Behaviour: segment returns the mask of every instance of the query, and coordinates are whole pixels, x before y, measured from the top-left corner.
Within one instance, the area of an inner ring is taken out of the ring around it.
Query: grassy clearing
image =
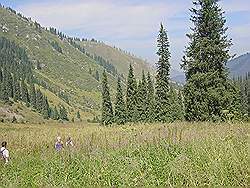
[[[118,127],[102,127],[91,124],[80,123],[78,124],[69,124],[61,125],[57,124],[41,125],[12,125],[0,124],[1,131],[0,140],[8,140],[11,156],[11,164],[0,167],[0,185],[5,186],[25,186],[30,187],[41,186],[129,186],[207,186],[248,186],[249,171],[248,166],[249,161],[247,148],[248,144],[248,140],[249,124],[180,123],[161,125],[129,125]],[[61,135],[64,141],[67,136],[72,136],[76,144],[76,148],[71,151],[66,149],[60,153],[56,153],[53,148],[55,137]]]

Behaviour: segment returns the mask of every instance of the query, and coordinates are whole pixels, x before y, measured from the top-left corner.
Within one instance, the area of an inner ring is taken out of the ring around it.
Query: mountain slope
[[[117,68],[118,72],[122,73],[123,75],[127,75],[128,73],[128,68],[130,63],[132,64],[134,68],[135,74],[137,77],[141,76],[142,70],[146,72],[152,72],[152,68],[148,63],[141,59],[137,57],[127,53],[124,51],[115,47],[112,47],[100,42],[92,41],[82,41],[78,43],[83,47],[84,47],[87,52],[93,55],[98,55],[102,57],[107,60]]]
[[[104,67],[99,65],[95,60],[84,53],[72,44],[72,39],[65,37],[61,38],[58,34],[54,34],[50,31],[40,26],[38,23],[24,17],[11,9],[7,9],[0,7],[0,37],[3,36],[14,42],[25,49],[35,68],[35,77],[40,81],[44,91],[48,96],[49,102],[53,104],[67,103],[68,111],[74,114],[77,109],[87,112],[93,112],[98,111],[100,106],[100,96],[101,82],[96,77],[96,71],[101,78]],[[112,57],[109,62],[117,69],[117,75],[107,74],[111,86],[112,94],[115,89],[117,76],[124,73],[125,78],[130,61],[134,65],[137,73],[141,72],[144,68],[146,71],[150,70],[145,62],[106,45],[101,45],[101,50],[98,49],[95,54],[105,59],[109,60],[109,57],[106,51],[111,51]],[[96,42],[88,41],[79,45],[87,46],[96,45]],[[75,43],[74,38],[73,43]]]
[[[248,72],[250,72],[250,53],[245,53],[247,54],[242,55],[231,60],[227,63],[228,68],[229,68],[231,78],[232,77],[243,76]]]

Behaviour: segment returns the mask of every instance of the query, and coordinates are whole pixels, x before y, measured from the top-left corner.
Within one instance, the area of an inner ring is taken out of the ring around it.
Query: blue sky
[[[25,16],[30,17],[47,27],[54,26],[70,36],[74,36],[86,38],[95,38],[113,46],[114,45],[131,52],[153,63],[157,60],[156,51],[156,39],[160,23],[163,22],[168,32],[171,48],[172,55],[171,62],[173,69],[179,69],[184,48],[188,41],[185,35],[190,32],[190,28],[193,24],[189,21],[190,15],[189,8],[192,7],[192,0],[98,0],[45,0],[41,1],[31,0],[0,0],[1,4],[12,7],[19,12],[23,13]],[[239,55],[250,51],[250,0],[221,0],[220,4],[226,12],[225,14],[227,21],[226,26],[229,26],[228,36],[233,39],[234,46],[231,49],[231,53]]]

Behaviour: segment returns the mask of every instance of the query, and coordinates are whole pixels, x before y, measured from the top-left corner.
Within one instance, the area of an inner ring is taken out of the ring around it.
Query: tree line
[[[102,84],[102,116],[101,123],[107,125],[112,123],[123,124],[127,122],[170,122],[184,119],[188,121],[223,121],[235,119],[240,120],[244,119],[244,115],[249,117],[249,78],[244,79],[248,81],[241,81],[237,84],[229,78],[229,74],[226,65],[230,58],[229,50],[232,45],[232,40],[227,37],[225,24],[226,22],[222,8],[218,4],[218,0],[193,0],[194,8],[191,9],[191,20],[194,26],[191,29],[191,33],[187,34],[189,43],[185,50],[185,53],[181,65],[186,77],[186,84],[184,85],[183,92],[174,90],[170,83],[170,56],[168,35],[162,23],[156,43],[158,48],[157,54],[159,58],[156,67],[155,87],[152,86],[152,81],[149,74],[147,82],[144,73],[141,80],[137,83],[133,73],[133,67],[130,65],[126,86],[126,96],[124,101],[120,79],[118,79],[115,105],[114,106],[114,111],[107,82],[107,76],[105,72],[103,73]]]

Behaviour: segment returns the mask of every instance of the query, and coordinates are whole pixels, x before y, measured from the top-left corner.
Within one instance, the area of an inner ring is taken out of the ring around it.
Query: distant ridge
[[[227,65],[229,69],[230,75],[232,77],[243,76],[248,72],[250,72],[250,53],[245,53],[247,54],[240,55],[240,56],[233,59],[228,62]]]

